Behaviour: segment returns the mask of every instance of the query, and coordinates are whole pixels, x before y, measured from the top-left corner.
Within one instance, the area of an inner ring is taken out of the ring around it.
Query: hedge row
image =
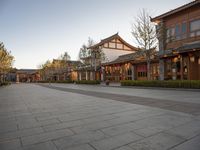
[[[68,80],[54,81],[48,81],[44,80],[46,81],[38,81],[38,83],[73,83],[75,81]]]
[[[92,85],[96,84],[100,84],[100,81],[98,80],[79,80],[81,81],[76,81],[76,84],[92,84]]]
[[[174,88],[189,88],[200,89],[200,80],[173,80],[161,81],[157,80],[149,81],[140,81],[128,80],[125,80],[121,81],[121,86],[136,86],[153,87],[157,87]]]
[[[10,85],[12,83],[8,82],[0,82],[0,86]]]

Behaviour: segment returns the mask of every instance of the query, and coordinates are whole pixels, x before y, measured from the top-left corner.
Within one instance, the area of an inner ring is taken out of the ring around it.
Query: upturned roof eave
[[[130,48],[135,51],[136,51],[139,49],[131,45],[121,38],[118,34],[118,33],[115,34],[109,37],[102,40],[98,43],[87,48],[89,49],[93,49],[97,48],[105,43],[106,43],[115,38],[119,38],[119,41],[120,39],[122,43],[123,43]]]

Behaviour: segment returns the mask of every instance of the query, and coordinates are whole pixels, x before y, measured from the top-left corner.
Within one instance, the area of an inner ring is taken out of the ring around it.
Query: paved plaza
[[[200,91],[182,90],[174,90],[131,88],[96,86],[77,85],[71,84],[15,84],[5,87],[0,87],[0,150],[200,150]]]

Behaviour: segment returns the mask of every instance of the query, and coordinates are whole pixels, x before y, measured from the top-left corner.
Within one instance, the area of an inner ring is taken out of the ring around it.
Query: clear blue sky
[[[189,2],[193,0],[0,0],[0,41],[4,42],[7,49],[10,50],[15,57],[14,67],[21,68],[37,68],[38,65],[49,59],[57,58],[62,53],[66,51],[68,52],[73,60],[77,60],[79,50],[83,43],[87,42],[88,37],[90,37],[97,41],[118,32],[125,40],[131,44],[136,45],[131,34],[131,23],[134,19],[140,9],[144,8],[148,9],[153,17]]]

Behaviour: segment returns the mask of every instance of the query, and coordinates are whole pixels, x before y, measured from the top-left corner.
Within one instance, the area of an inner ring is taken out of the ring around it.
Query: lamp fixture
[[[195,57],[194,56],[190,56],[190,61],[193,62],[195,61]]]
[[[176,57],[174,57],[173,62],[177,62],[178,60],[178,58]]]

